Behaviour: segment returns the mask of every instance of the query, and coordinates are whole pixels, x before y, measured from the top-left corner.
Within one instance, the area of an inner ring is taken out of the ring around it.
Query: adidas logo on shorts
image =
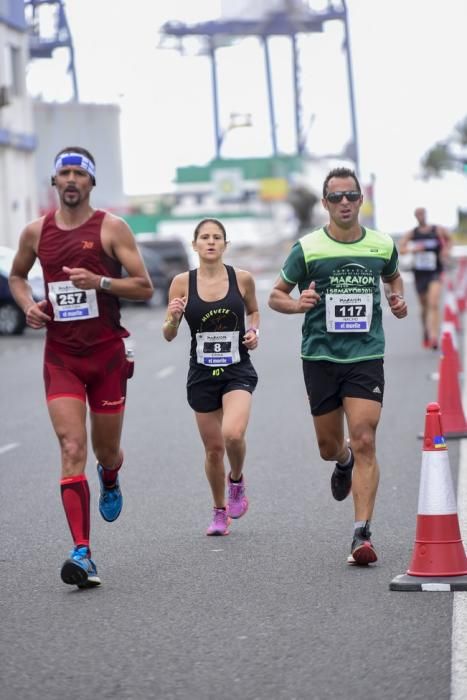
[[[372,394],[373,393],[381,394],[381,390],[380,390],[379,386],[376,386],[373,390]]]

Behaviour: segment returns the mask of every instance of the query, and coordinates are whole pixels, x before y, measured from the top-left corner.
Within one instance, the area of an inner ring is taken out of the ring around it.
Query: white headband
[[[57,172],[64,167],[74,165],[86,170],[92,177],[95,177],[95,165],[90,159],[81,154],[73,152],[67,152],[59,155],[55,162],[55,171]]]

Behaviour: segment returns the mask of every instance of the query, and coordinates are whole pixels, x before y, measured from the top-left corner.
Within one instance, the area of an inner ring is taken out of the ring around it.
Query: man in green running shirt
[[[358,218],[362,200],[361,188],[355,172],[341,166],[330,171],[324,181],[322,203],[329,215],[328,224],[301,237],[293,246],[283,266],[269,298],[269,307],[282,313],[304,313],[301,353],[305,383],[321,457],[326,461],[337,461],[331,477],[331,491],[336,500],[343,501],[352,490],[355,516],[354,533],[348,563],[366,565],[377,561],[377,554],[371,540],[370,523],[374,507],[379,478],[375,441],[384,392],[384,335],[382,321],[380,278],[392,313],[399,319],[407,316],[407,306],[403,294],[403,283],[398,268],[397,250],[390,236],[361,226]],[[297,285],[300,293],[297,299],[289,295]],[[344,416],[347,423],[349,439],[344,436]]]

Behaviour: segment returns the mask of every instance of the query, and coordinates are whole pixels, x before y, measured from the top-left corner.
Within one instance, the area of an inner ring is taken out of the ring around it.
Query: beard
[[[71,208],[75,208],[81,203],[82,199],[80,194],[78,190],[71,190],[64,192],[62,196],[62,200],[65,205]]]

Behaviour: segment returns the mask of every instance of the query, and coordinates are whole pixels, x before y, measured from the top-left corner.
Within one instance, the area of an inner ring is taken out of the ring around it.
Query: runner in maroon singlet
[[[59,198],[59,209],[28,224],[22,233],[10,277],[10,287],[15,300],[24,311],[28,325],[35,329],[46,327],[44,362],[44,378],[49,414],[61,448],[61,497],[75,547],[61,569],[62,581],[82,587],[101,584],[90,548],[90,493],[85,471],[87,456],[86,400],[90,409],[92,449],[96,457],[100,489],[99,511],[107,522],[115,520],[121,512],[122,498],[118,475],[123,459],[120,443],[126,394],[126,384],[134,365],[127,361],[123,339],[130,335],[121,325],[119,297],[135,300],[148,300],[152,294],[152,285],[130,229],[123,220],[107,212],[95,210],[90,206],[90,194],[96,183],[94,158],[85,148],[68,146],[56,155],[52,180]],[[46,287],[46,300],[35,303],[26,277],[37,257],[42,265]],[[122,266],[129,275],[122,279]]]

